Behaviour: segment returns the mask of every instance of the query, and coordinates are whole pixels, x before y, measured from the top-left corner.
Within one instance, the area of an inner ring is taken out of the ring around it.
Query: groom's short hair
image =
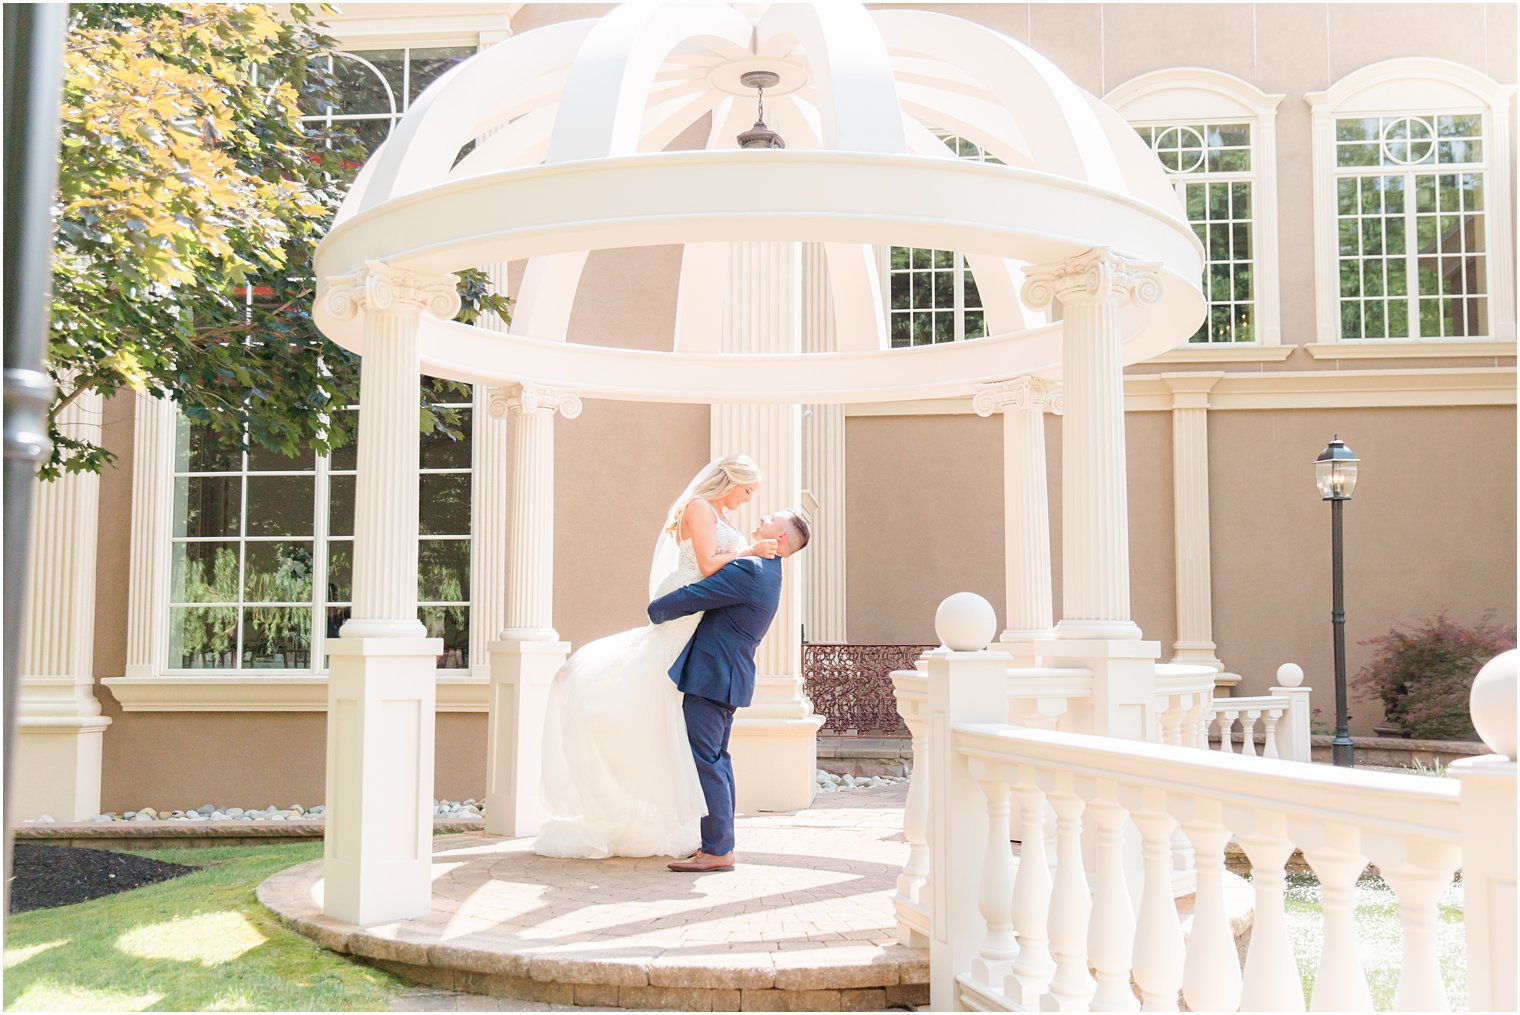
[[[788,548],[790,553],[795,553],[806,547],[810,541],[811,535],[810,526],[798,512],[787,510],[788,517],[787,524],[793,537]]]

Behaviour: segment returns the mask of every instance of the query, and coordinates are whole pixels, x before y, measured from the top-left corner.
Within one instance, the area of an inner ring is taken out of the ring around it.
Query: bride
[[[602,858],[612,856],[691,855],[700,845],[699,821],[707,811],[686,732],[681,695],[667,672],[697,628],[701,613],[626,631],[583,645],[560,669],[550,690],[545,723],[542,778],[543,803],[549,815],[533,848],[537,854],[556,857]],[[650,600],[714,573],[739,555],[775,557],[777,541],[767,538],[748,545],[726,516],[752,498],[762,477],[753,460],[736,454],[713,462],[697,475],[671,507],[657,545],[650,583]]]

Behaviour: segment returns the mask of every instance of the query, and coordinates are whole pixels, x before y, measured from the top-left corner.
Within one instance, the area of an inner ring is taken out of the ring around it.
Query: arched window
[[[1104,101],[1127,119],[1154,151],[1172,181],[1207,255],[1202,289],[1209,303],[1208,317],[1188,341],[1193,346],[1281,345],[1278,260],[1275,114],[1282,96],[1267,94],[1233,75],[1200,68],[1177,68],[1147,73],[1120,85],[1107,94]]]
[[[1308,95],[1312,116],[1318,343],[1490,342],[1515,340],[1509,161],[1508,106],[1513,90],[1468,67],[1438,59],[1404,57],[1355,70],[1325,91]]]

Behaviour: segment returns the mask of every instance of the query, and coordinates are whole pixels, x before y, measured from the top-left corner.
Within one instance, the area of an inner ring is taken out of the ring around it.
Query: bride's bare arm
[[[732,552],[718,552],[716,544],[717,513],[706,500],[693,500],[684,507],[681,523],[687,537],[691,539],[698,567],[704,577],[714,573],[738,555]]]

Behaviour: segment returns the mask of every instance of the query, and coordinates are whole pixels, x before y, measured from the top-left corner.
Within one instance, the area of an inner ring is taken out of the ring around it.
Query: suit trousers
[[[683,697],[683,709],[689,740],[708,812],[700,824],[702,852],[720,857],[734,850],[735,785],[731,758],[728,749],[735,709],[726,703],[688,693]]]

